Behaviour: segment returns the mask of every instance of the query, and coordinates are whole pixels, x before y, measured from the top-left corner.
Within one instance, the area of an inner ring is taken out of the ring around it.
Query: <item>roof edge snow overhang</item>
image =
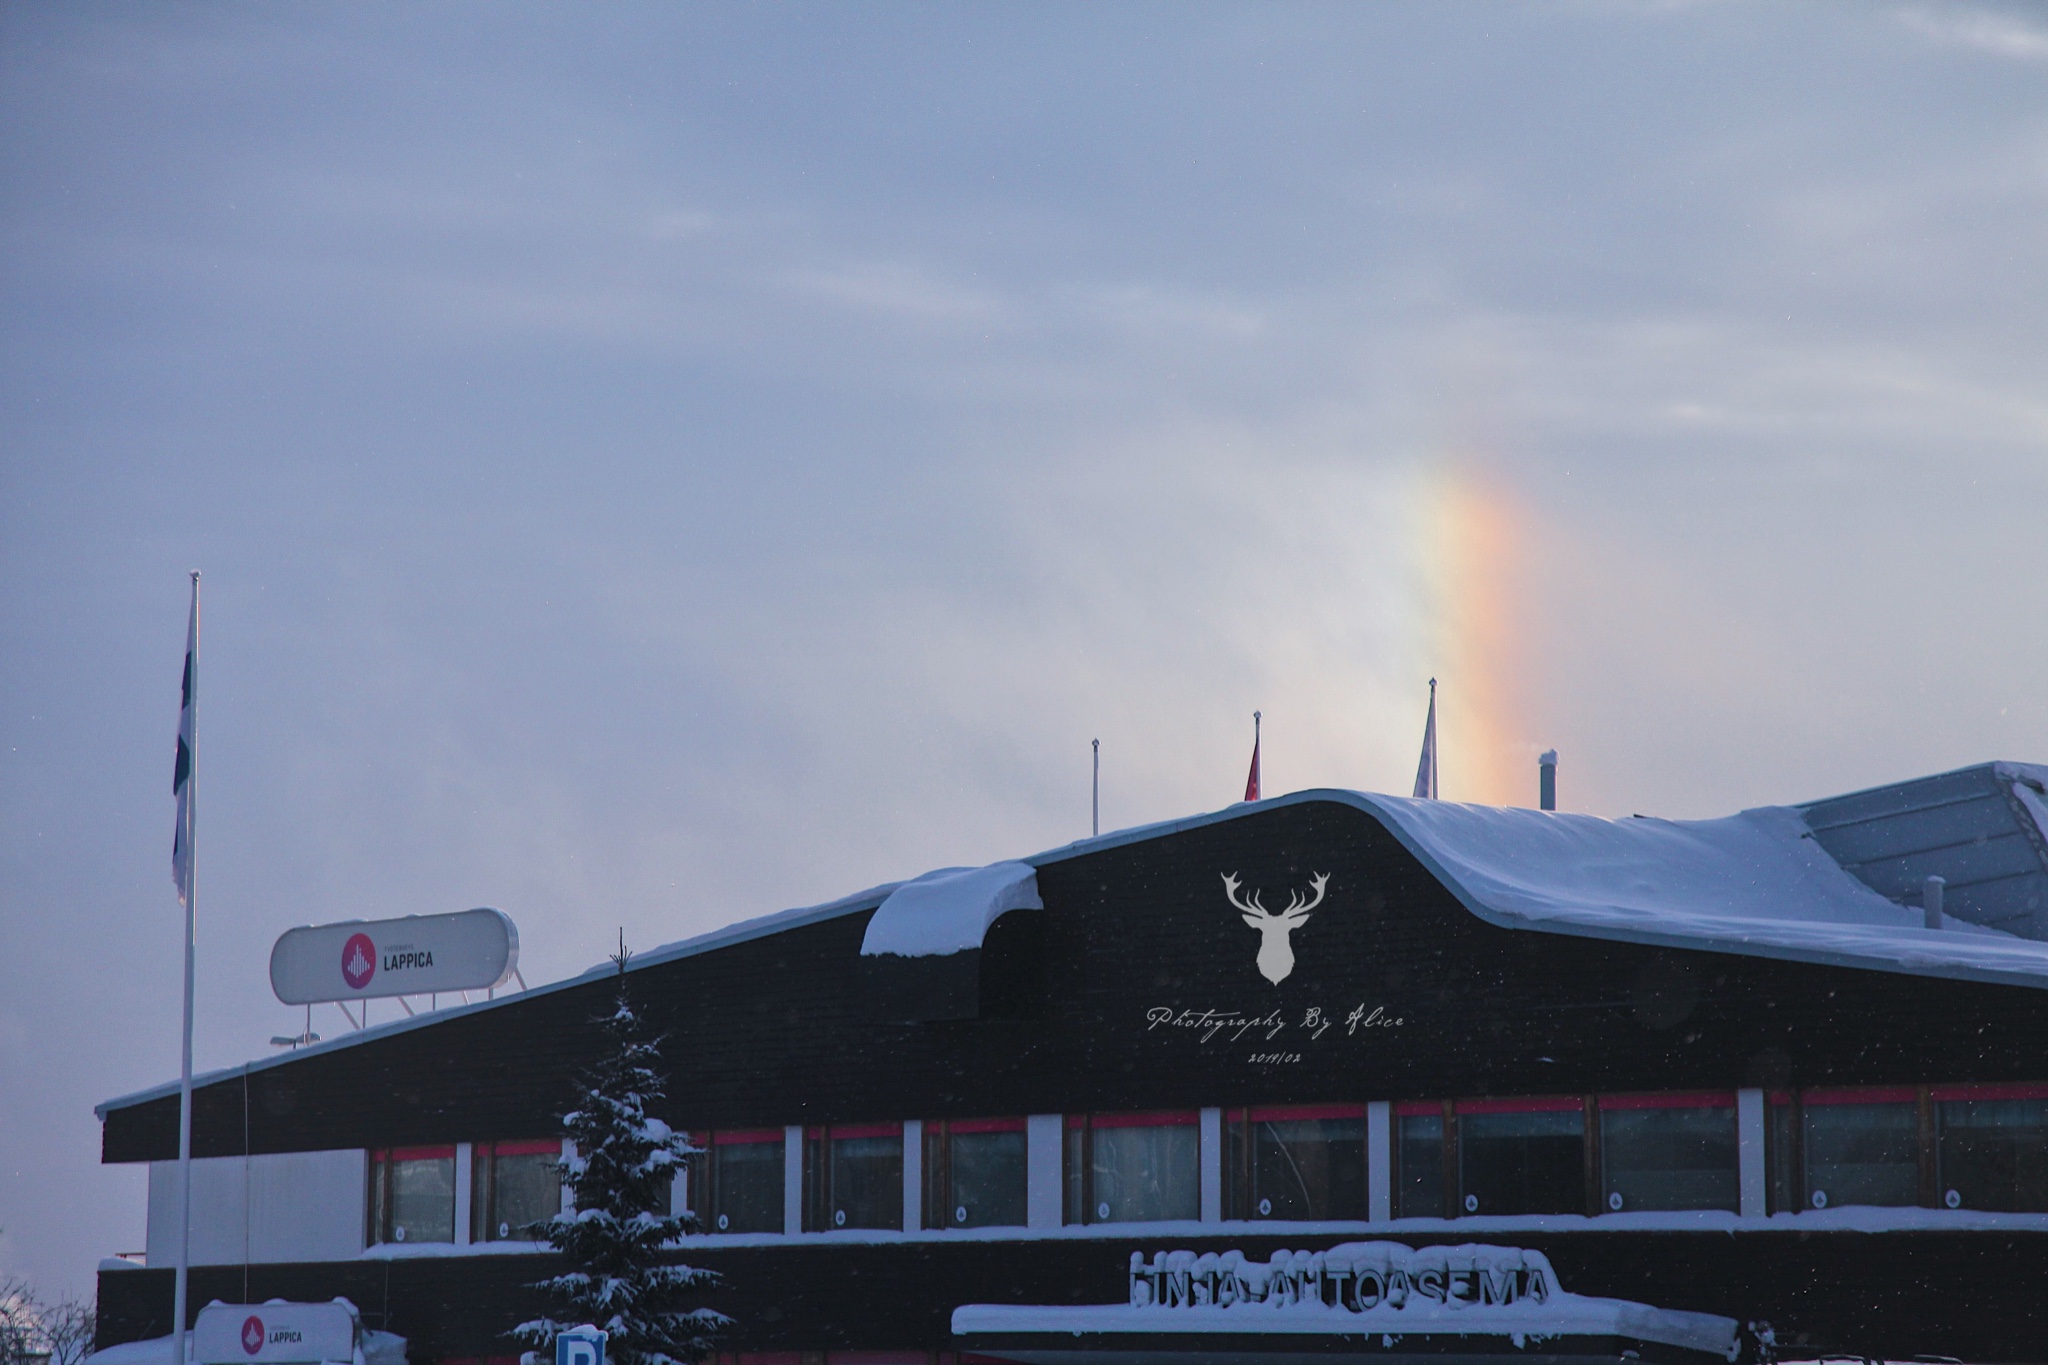
[[[1376,819],[1475,917],[1497,927],[1886,972],[2048,989],[2048,945],[1995,931],[1912,927],[1908,912],[1862,885],[1818,849],[1791,808],[1767,807],[1718,821],[1608,820],[1603,817],[1395,797],[1344,789],[1317,788],[1101,835],[1014,860],[1038,868],[1288,807],[1321,802],[1351,807]],[[1461,861],[1443,839],[1443,816],[1471,821],[1513,821],[1527,830],[1655,830],[1681,842],[1707,829],[1747,820],[1757,841],[1776,835],[1790,850],[1800,838],[1824,864],[1797,868],[1790,851],[1784,868],[1798,871],[1834,912],[1834,918],[1770,917],[1687,912],[1667,916],[1659,908],[1514,891],[1472,863]],[[828,902],[745,920],[634,955],[627,970],[636,971],[878,907],[902,882],[890,882]],[[195,1087],[602,980],[615,969],[605,962],[572,977],[503,997],[380,1024],[286,1053],[194,1076]],[[95,1116],[179,1093],[175,1080],[100,1103]]]

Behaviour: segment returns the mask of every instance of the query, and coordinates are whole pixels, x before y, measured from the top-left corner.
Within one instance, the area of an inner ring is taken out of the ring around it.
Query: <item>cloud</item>
[[[1955,4],[1938,9],[1910,8],[1899,11],[1900,20],[1915,31],[1943,43],[1964,47],[2014,60],[2048,64],[2048,29],[2031,23],[2015,13]]]

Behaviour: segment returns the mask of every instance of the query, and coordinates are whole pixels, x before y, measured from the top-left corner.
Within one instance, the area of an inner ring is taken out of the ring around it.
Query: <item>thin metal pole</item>
[[[179,1145],[179,1238],[174,1287],[172,1365],[184,1365],[186,1320],[188,1310],[191,1195],[190,1182],[192,1134],[192,1070],[196,929],[196,817],[199,684],[199,570],[191,571],[193,629],[190,698],[192,740],[189,749],[184,836],[186,853],[182,1044]]]
[[[1091,807],[1092,811],[1091,836],[1099,836],[1100,830],[1099,782],[1100,772],[1100,742],[1098,738],[1091,741],[1093,757],[1093,772],[1091,792]]]

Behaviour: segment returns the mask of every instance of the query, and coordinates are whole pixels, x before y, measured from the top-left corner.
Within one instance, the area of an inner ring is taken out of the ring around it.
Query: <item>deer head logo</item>
[[[1324,897],[1328,874],[1314,874],[1311,879],[1312,891],[1306,898],[1299,892],[1290,892],[1290,905],[1278,913],[1265,911],[1256,890],[1247,899],[1239,896],[1239,880],[1234,873],[1222,876],[1228,901],[1240,911],[1246,924],[1260,931],[1261,942],[1256,961],[1259,971],[1269,982],[1277,984],[1291,974],[1295,961],[1290,941],[1291,932],[1305,923]]]

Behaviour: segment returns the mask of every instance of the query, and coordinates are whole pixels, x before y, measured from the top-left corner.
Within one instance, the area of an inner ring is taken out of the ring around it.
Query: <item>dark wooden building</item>
[[[744,1365],[776,1362],[1266,1360],[1281,1356],[1689,1359],[1819,1350],[2001,1361],[2048,1358],[2048,769],[2000,763],[1822,802],[1700,822],[1628,821],[1314,790],[753,921],[634,958],[629,988],[668,1039],[668,1119],[705,1149],[674,1195],[704,1226],[677,1254],[725,1277],[708,1301],[735,1320],[722,1349]],[[597,972],[487,1003],[441,1010],[204,1077],[195,1090],[194,1303],[350,1297],[370,1324],[406,1335],[414,1365],[500,1359],[551,1259],[522,1229],[559,1208],[560,1116],[615,983]],[[103,1160],[152,1163],[149,1266],[102,1270],[102,1345],[168,1331],[178,1098],[174,1085],[103,1105]]]

